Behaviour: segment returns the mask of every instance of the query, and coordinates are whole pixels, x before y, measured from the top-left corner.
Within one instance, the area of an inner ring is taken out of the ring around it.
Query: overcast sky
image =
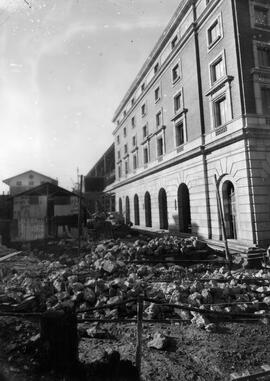
[[[70,188],[76,180],[76,168],[85,175],[113,141],[112,135],[113,127],[111,120],[116,108],[181,0],[0,0],[0,140],[0,191],[8,190],[1,180],[31,169],[59,179],[59,185]]]

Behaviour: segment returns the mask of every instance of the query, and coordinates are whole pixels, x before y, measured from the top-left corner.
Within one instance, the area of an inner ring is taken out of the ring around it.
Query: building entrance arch
[[[151,204],[151,197],[149,192],[147,191],[145,194],[144,198],[145,216],[145,226],[148,227],[152,227],[152,221]]]
[[[234,186],[232,182],[228,180],[223,183],[222,188],[223,203],[224,215],[224,220],[227,238],[233,239],[237,239],[237,233],[236,224],[237,220],[236,203],[236,199]]]
[[[190,203],[190,199],[188,187],[187,188],[186,184],[183,183],[179,186],[177,195],[178,203],[178,207],[179,227],[179,231],[185,233],[191,233],[191,218]]]
[[[159,192],[158,198],[159,206],[159,213],[160,225],[160,229],[164,229],[167,230],[168,228],[168,219],[167,200],[167,195],[165,190],[163,189],[165,188],[161,188]]]
[[[126,196],[126,206],[125,204],[126,208],[126,223],[127,225],[130,221],[130,203],[129,198],[130,197]]]
[[[123,199],[119,198],[119,212],[122,216],[123,213],[122,200]]]
[[[137,194],[135,194],[134,199],[134,224],[136,225],[140,225],[140,220],[139,203],[139,199]]]

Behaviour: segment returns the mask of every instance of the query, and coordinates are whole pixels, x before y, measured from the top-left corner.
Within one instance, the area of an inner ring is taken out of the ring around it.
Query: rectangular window
[[[22,181],[17,181],[16,184],[16,186],[21,186],[22,185]]]
[[[126,110],[124,110],[123,115],[123,117],[125,117],[127,113]]]
[[[131,101],[131,102],[132,107],[135,103],[135,98],[132,98]]]
[[[134,128],[136,124],[135,119],[135,115],[133,118],[132,116],[131,123],[132,128]]]
[[[132,139],[132,144],[134,148],[136,145],[136,136],[133,136]]]
[[[209,28],[207,32],[208,36],[208,46],[211,47],[221,38],[221,29],[220,18],[217,18],[214,22]]]
[[[137,155],[133,155],[133,169],[136,170],[137,168]]]
[[[158,72],[159,68],[159,63],[155,63],[157,64],[154,66],[154,73],[156,74]]]
[[[175,129],[176,145],[177,147],[183,144],[184,144],[184,125],[183,121],[182,121],[177,124],[176,123]]]
[[[160,87],[157,87],[155,90],[154,95],[155,93],[155,101],[156,103],[159,99],[160,101]]]
[[[149,158],[148,147],[146,146],[145,148],[144,146],[143,153],[144,164],[147,164],[149,162]]]
[[[213,62],[210,66],[211,76],[211,80],[212,84],[219,80],[221,78],[225,75],[225,70],[223,56],[219,56],[218,59]]]
[[[124,127],[123,132],[124,137],[126,137],[127,134],[126,127]]]
[[[157,154],[158,156],[162,156],[164,152],[163,151],[163,137],[161,136],[157,138]]]
[[[177,64],[173,67],[172,72],[172,79],[173,83],[177,81],[180,77],[180,68],[179,64]]]
[[[142,93],[145,89],[145,83],[142,83],[141,86],[141,91]]]
[[[117,135],[117,144],[120,144],[120,137],[121,136]]]
[[[120,179],[122,174],[121,173],[121,165],[119,165],[118,168],[118,176]]]
[[[261,66],[270,67],[270,47],[265,47],[261,46],[259,47],[258,45],[257,50],[258,54],[258,58],[259,66]]]
[[[182,108],[182,96],[181,92],[177,94],[174,98],[174,111],[175,113],[179,112]]]
[[[29,181],[29,186],[33,186],[34,184],[34,182],[33,181]]]
[[[121,156],[120,149],[117,154],[118,159],[120,159]]]
[[[148,129],[146,124],[144,127],[143,125],[143,138],[146,138],[148,134]]]
[[[214,104],[215,108],[215,126],[218,127],[226,123],[227,120],[226,115],[226,97],[224,96],[216,101]]]
[[[171,49],[174,49],[178,41],[178,36],[177,35],[172,39],[171,44]]]
[[[125,174],[127,175],[129,171],[128,165],[128,161],[125,161]]]
[[[262,91],[262,102],[263,114],[268,115],[270,115],[270,88],[263,87],[261,91]]]
[[[267,26],[268,24],[268,9],[266,8],[255,6],[254,8],[254,12],[255,24],[261,26]]]
[[[142,117],[146,115],[146,106],[144,103],[141,107],[141,113]]]
[[[126,143],[124,146],[124,152],[126,155],[128,151],[128,147]]]
[[[161,127],[162,122],[161,111],[157,113],[156,116],[156,126],[157,128]]]

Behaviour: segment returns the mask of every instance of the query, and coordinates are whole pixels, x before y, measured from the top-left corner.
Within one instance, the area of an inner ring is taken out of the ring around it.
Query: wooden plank
[[[23,252],[21,251],[17,252],[16,252],[5,255],[7,256],[1,257],[0,258],[0,262],[4,261],[4,260],[14,257],[14,256],[19,254]]]
[[[247,370],[246,371],[239,373],[232,373],[230,376],[230,380],[233,381],[235,380],[240,381],[252,381],[261,380],[262,378],[270,375],[270,370],[265,371],[260,371],[253,374],[249,374],[251,373]],[[270,367],[268,368],[270,369]]]
[[[265,371],[270,371],[270,365],[266,364],[262,365],[261,368]]]

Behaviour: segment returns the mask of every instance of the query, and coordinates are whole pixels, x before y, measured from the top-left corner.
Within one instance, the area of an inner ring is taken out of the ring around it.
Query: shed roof
[[[36,187],[34,187],[26,191],[20,193],[10,197],[14,198],[22,196],[39,196],[43,195],[52,196],[74,196],[79,197],[78,195],[55,184],[53,183],[47,182],[45,183],[40,185]]]
[[[11,177],[4,180],[2,181],[5,183],[8,185],[9,185],[9,182],[15,178],[19,177],[23,175],[25,175],[29,173],[29,174],[31,173],[39,175],[45,178],[45,179],[52,180],[55,182],[57,182],[57,180],[45,175],[33,170],[29,170],[24,172]]]

